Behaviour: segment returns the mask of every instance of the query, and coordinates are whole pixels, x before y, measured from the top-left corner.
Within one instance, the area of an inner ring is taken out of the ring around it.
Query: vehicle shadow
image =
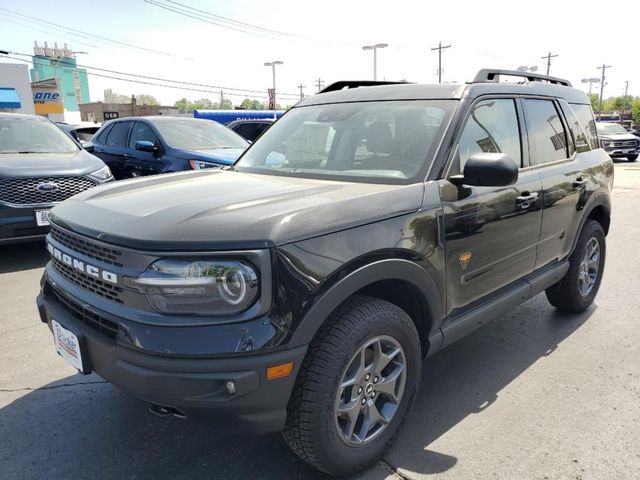
[[[290,453],[278,434],[258,438],[244,437],[240,431],[232,435],[219,431],[214,423],[175,419],[159,419],[148,413],[145,404],[126,395],[94,375],[88,376],[74,375],[27,393],[0,391],[0,401],[6,394],[11,403],[0,409],[0,437],[8,441],[0,442],[0,469],[3,479],[56,478],[122,478],[149,479],[262,478],[266,479],[297,478],[311,479],[326,478]],[[549,306],[541,295],[424,362],[420,396],[400,436],[381,463],[358,477],[365,479],[381,480],[397,468],[402,472],[425,474],[444,472],[457,464],[456,452],[438,452],[428,449],[429,445],[471,414],[481,413],[498,398],[499,392],[540,358],[551,355],[558,345],[587,321],[595,307],[581,315],[561,315]]]
[[[40,240],[26,243],[0,245],[0,274],[16,272],[44,267],[47,262],[49,257],[44,240]]]

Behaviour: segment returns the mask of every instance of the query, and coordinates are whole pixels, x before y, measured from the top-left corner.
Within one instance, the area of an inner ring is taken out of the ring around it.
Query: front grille
[[[8,204],[21,206],[28,205],[45,205],[63,201],[72,196],[97,185],[97,182],[87,177],[44,177],[22,178],[8,178],[0,181],[0,201]]]
[[[122,252],[118,250],[98,245],[82,237],[63,230],[52,223],[50,231],[51,236],[57,241],[63,245],[75,251],[100,262],[120,267],[124,266],[119,260]]]
[[[123,292],[123,288],[109,283],[97,278],[91,276],[69,266],[57,259],[52,257],[51,260],[54,267],[65,279],[101,297],[114,302],[122,304],[123,302],[120,296]]]
[[[637,147],[639,141],[635,140],[626,140],[624,141],[616,141],[612,143],[612,146],[617,147]]]
[[[118,332],[118,324],[107,319],[85,308],[80,304],[55,288],[51,288],[52,293],[59,304],[63,307],[77,319],[91,328],[98,331],[104,335],[112,339],[116,339]]]

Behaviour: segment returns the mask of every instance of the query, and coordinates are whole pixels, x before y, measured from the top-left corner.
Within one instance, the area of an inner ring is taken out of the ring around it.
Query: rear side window
[[[450,173],[461,173],[469,157],[477,153],[504,153],[508,155],[515,161],[517,165],[522,166],[521,141],[518,119],[514,99],[493,99],[480,101],[473,107],[465,125],[458,144],[459,163],[453,165]]]
[[[109,133],[113,126],[113,124],[108,124],[110,125],[106,125],[96,138],[97,142],[102,144],[106,144],[106,140]]]
[[[250,141],[254,141],[262,130],[259,130],[260,124],[242,123],[235,126],[233,130],[244,138]]]
[[[528,134],[531,160],[533,165],[538,165],[568,158],[567,145],[567,134],[565,130],[559,114],[553,102],[548,100],[529,99],[525,99],[523,103]]]
[[[571,106],[561,99],[560,104],[568,124],[568,127],[573,138],[573,140],[577,153],[582,153],[591,150],[589,140],[585,131],[580,123],[578,118]]]
[[[111,146],[122,147],[126,146],[127,136],[130,124],[130,122],[116,122],[108,133],[106,141],[106,145]]]
[[[149,141],[156,144],[157,138],[155,134],[151,128],[146,123],[140,122],[135,122],[131,134],[129,144],[129,148],[134,149],[137,141]]]
[[[599,143],[596,128],[596,124],[591,107],[590,105],[580,104],[570,104],[584,130],[591,148],[595,149],[599,148]]]

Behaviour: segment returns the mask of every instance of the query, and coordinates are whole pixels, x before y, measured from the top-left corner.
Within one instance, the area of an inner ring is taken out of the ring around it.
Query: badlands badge
[[[465,252],[460,255],[459,258],[460,263],[463,270],[466,270],[472,257],[472,253],[470,252]]]

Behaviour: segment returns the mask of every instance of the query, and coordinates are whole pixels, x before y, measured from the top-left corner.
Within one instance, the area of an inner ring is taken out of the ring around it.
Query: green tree
[[[136,100],[138,104],[143,105],[158,105],[160,104],[158,100],[153,96],[148,94],[137,94],[139,95],[135,95]]]
[[[632,119],[634,123],[640,123],[640,97],[635,97],[632,101],[631,105]]]
[[[221,104],[218,108],[222,109],[223,110],[229,110],[233,109],[233,105],[230,99],[223,99],[222,106]]]
[[[595,113],[598,109],[599,99],[599,95],[593,93],[589,95],[590,102],[593,110]]]
[[[242,101],[242,102],[240,106],[243,109],[252,109],[253,102],[250,99],[246,98]]]
[[[192,110],[193,110],[193,104],[185,98],[182,98],[174,103],[174,107],[178,108],[181,113],[187,113]]]

